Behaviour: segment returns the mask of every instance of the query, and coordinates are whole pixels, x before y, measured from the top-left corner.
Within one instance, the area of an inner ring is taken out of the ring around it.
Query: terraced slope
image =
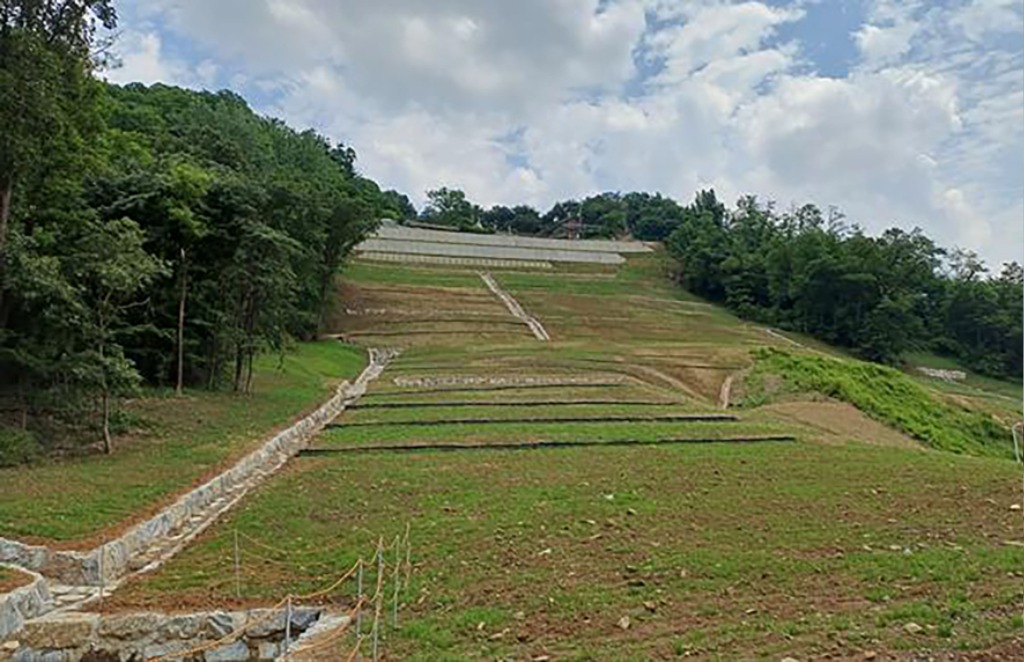
[[[657,254],[632,256],[619,268],[490,271],[499,284],[547,328],[552,340],[541,341],[514,319],[471,269],[361,263],[349,270],[340,285],[345,305],[332,320],[333,334],[370,345],[405,348],[363,398],[313,443],[316,453],[300,457],[164,569],[119,591],[105,609],[271,603],[287,592],[315,588],[377,541],[411,528],[413,572],[400,612],[401,629],[387,631],[383,648],[391,659],[662,659],[686,655],[728,658],[937,654],[976,650],[997,658],[1023,649],[1024,550],[1019,512],[1020,469],[1008,460],[954,455],[930,450],[845,404],[798,392],[763,407],[736,407],[726,384],[740,383],[757,347],[774,346],[799,352],[804,339],[773,334],[685,296],[666,281]],[[242,545],[240,600],[234,597],[232,548],[236,532],[282,554]]]

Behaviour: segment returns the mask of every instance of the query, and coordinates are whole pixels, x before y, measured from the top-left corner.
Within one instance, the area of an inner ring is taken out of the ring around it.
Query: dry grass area
[[[344,306],[371,314],[339,314],[332,322],[337,333],[406,349],[360,402],[314,442],[317,449],[429,444],[727,437],[735,433],[797,435],[796,443],[686,443],[669,446],[608,446],[400,453],[378,452],[299,458],[161,571],[129,583],[105,609],[222,607],[271,603],[287,592],[317,588],[372,549],[379,535],[390,539],[412,524],[412,585],[402,598],[399,629],[384,632],[387,659],[568,659],[771,658],[951,657],[965,653],[1005,660],[1024,648],[1020,607],[1024,594],[1024,551],[1020,515],[1009,508],[1019,497],[1020,469],[1008,461],[932,452],[845,405],[823,398],[736,409],[736,421],[613,421],[615,416],[719,413],[722,382],[750,367],[755,347],[793,345],[688,296],[664,280],[659,254],[634,257],[616,272],[554,269],[546,272],[493,271],[494,278],[552,333],[549,343],[525,333],[498,335],[489,324],[508,314],[471,270],[356,264],[343,279]],[[233,542],[236,529],[244,538],[240,597],[234,597]],[[487,418],[486,423],[457,423],[459,418]],[[334,596],[341,604],[351,600],[351,590]]]
[[[849,404],[822,399],[814,401],[803,400],[765,405],[761,410],[803,427],[809,438],[830,443],[840,443],[857,442],[900,448],[915,449],[921,450],[921,444],[908,436],[883,425],[872,419]]]
[[[6,566],[0,566],[0,595],[29,584],[33,581],[32,576],[15,568]]]

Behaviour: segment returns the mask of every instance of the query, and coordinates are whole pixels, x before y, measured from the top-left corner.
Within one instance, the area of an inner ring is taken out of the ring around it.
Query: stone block
[[[165,619],[162,615],[154,613],[131,613],[129,614],[113,615],[103,618],[99,626],[99,633],[100,637],[122,640],[141,640],[149,638],[159,630]]]
[[[231,644],[214,649],[205,653],[205,658],[206,662],[246,662],[251,658],[247,644],[243,641],[237,641]]]
[[[280,654],[282,646],[280,643],[265,641],[264,642],[260,642],[257,648],[257,659],[263,661],[276,660]]]
[[[168,617],[161,628],[157,636],[161,639],[165,640],[170,639],[195,639],[203,630],[207,620],[205,615],[197,615],[191,614]]]
[[[240,624],[237,623],[233,614],[225,612],[213,612],[207,616],[205,625],[208,632],[215,637],[223,637],[236,629]]]
[[[69,649],[87,645],[92,638],[98,626],[100,619],[98,614],[71,612],[69,613],[41,617],[26,622],[19,636],[23,643],[30,647],[40,649]]]
[[[75,662],[81,658],[84,652],[72,649],[70,650],[36,649],[24,647],[16,652],[12,658],[12,662]]]

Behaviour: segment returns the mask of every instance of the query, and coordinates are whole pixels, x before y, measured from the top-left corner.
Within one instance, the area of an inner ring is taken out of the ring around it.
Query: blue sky
[[[691,0],[432,0],[346,0],[139,0],[119,2],[121,67],[106,74],[114,81],[162,82],[204,89],[234,88],[258,110],[355,146],[364,173],[421,201],[426,188],[460,186],[478,203],[550,205],[554,200],[608,190],[651,190],[688,201],[698,188],[713,186],[727,201],[750,192],[785,207],[810,201],[839,207],[855,222],[874,232],[891,225],[920,226],[944,245],[977,250],[991,263],[1023,258],[1024,228],[1024,0],[859,0],[747,1]]]

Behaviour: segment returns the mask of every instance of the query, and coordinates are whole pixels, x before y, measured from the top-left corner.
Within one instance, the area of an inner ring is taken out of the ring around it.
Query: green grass
[[[777,350],[764,349],[757,352],[757,364],[748,381],[755,404],[768,375],[778,375],[792,388],[799,391],[815,391],[850,403],[873,418],[924,442],[933,448],[950,452],[1005,457],[1011,456],[1011,433],[986,414],[945,402],[914,380],[895,369],[866,362],[800,354]]]
[[[512,422],[480,425],[447,423],[433,426],[401,425],[374,427],[330,428],[318,438],[315,446],[325,448],[364,445],[386,445],[428,443],[507,443],[549,441],[553,442],[634,440],[647,441],[670,438],[700,439],[784,434],[791,431],[791,427],[764,421],[712,422],[620,422],[595,421],[586,423]]]
[[[630,404],[574,405],[562,404],[524,407],[512,406],[465,405],[418,408],[414,407],[393,409],[358,409],[347,412],[339,423],[364,423],[441,420],[446,419],[486,418],[493,420],[516,420],[524,418],[643,416],[665,416],[700,413],[708,413],[706,408],[682,405],[677,403],[628,405]]]
[[[908,364],[911,375],[932,386],[955,393],[996,396],[1010,400],[1013,407],[1019,409],[1024,391],[1021,382],[993,378],[970,371],[953,359],[923,352],[915,352],[904,357]],[[938,369],[965,371],[966,379],[961,382],[951,382],[925,376],[913,370],[917,366]]]
[[[364,284],[389,285],[409,285],[482,289],[486,287],[476,270],[465,270],[398,265],[389,263],[377,263],[365,261],[355,261],[346,265],[342,272],[343,278]]]
[[[700,300],[679,287],[675,287],[666,277],[667,258],[661,251],[651,254],[639,254],[630,256],[626,263],[619,266],[613,273],[582,273],[567,277],[558,272],[522,272],[497,270],[493,272],[497,279],[504,287],[520,290],[541,290],[554,294],[617,296],[642,295],[656,297],[663,297],[682,302],[700,302]]]
[[[411,522],[412,586],[402,596],[401,631],[386,630],[384,650],[397,659],[526,659],[546,653],[556,659],[662,659],[684,649],[700,655],[726,658],[794,655],[800,658],[836,653],[836,633],[842,633],[841,658],[864,650],[933,652],[984,648],[1016,632],[1024,549],[1001,544],[1020,524],[1003,502],[1020,484],[1015,467],[997,460],[854,445],[835,447],[784,445],[566,449],[530,452],[387,454],[297,460],[197,543],[151,577],[116,594],[111,609],[150,607],[165,601],[196,608],[233,604],[233,531],[290,552],[278,555],[242,538],[242,605],[273,602],[286,592],[318,588],[372,550],[379,535],[391,540]],[[929,630],[909,641],[902,628],[912,619]],[[634,625],[626,632],[615,625],[626,614]],[[344,602],[353,592],[349,584],[333,598]]]
[[[154,393],[130,405],[129,412],[145,426],[126,438],[116,439],[112,456],[95,455],[0,470],[3,497],[0,501],[0,536],[45,541],[71,541],[97,534],[123,523],[165,501],[199,479],[255,447],[260,440],[323,400],[338,380],[355,376],[365,365],[365,353],[359,349],[332,341],[301,344],[283,360],[266,355],[257,361],[252,395],[239,395],[223,392],[189,391],[181,400],[166,392]]]
[[[1007,507],[1019,497],[1019,468],[1001,459],[836,441],[832,438],[868,440],[843,424],[827,443],[725,444],[404,453],[374,452],[297,458],[166,566],[116,592],[105,609],[226,608],[275,603],[283,594],[321,588],[411,523],[413,581],[402,597],[399,631],[385,627],[383,646],[388,658],[419,660],[507,659],[630,660],[692,655],[711,659],[856,658],[873,649],[882,658],[949,654],[1005,646],[1018,634],[1024,549],[1004,543],[1021,540],[1020,517]],[[632,257],[615,271],[493,272],[498,281],[552,332],[554,342],[461,335],[407,337],[406,351],[371,388],[365,402],[440,401],[455,399],[538,401],[561,397],[673,398],[680,410],[715,411],[722,379],[752,364],[751,350],[785,343],[689,296],[665,278],[664,254]],[[795,424],[766,408],[740,411],[740,423],[531,423],[343,428],[324,431],[313,446],[338,449],[357,445],[633,438],[779,432],[825,438],[829,420]],[[366,308],[434,310],[482,305],[479,279],[470,270],[355,265],[346,274],[347,291]],[[798,363],[790,372],[823,389],[846,393],[863,409],[885,394],[895,410],[878,409],[892,425],[943,398],[894,371],[872,372],[858,363]],[[433,392],[393,383],[396,377],[543,375],[622,378],[627,386]],[[524,417],[566,412],[572,408],[442,408],[351,411],[342,421],[404,420],[456,416]],[[974,448],[970,412],[949,406],[931,418],[949,416],[958,435],[942,441],[955,450],[987,453],[990,443]],[[241,598],[234,598],[234,532],[241,533]],[[347,583],[327,601],[350,605],[354,587]],[[776,376],[763,365],[755,375],[768,390]],[[617,413],[626,407],[582,407],[587,413]],[[926,628],[919,636],[904,632],[909,619]],[[625,615],[632,620],[628,631],[615,625]],[[364,579],[371,592],[376,578],[371,570]],[[339,316],[339,332],[352,321]]]

